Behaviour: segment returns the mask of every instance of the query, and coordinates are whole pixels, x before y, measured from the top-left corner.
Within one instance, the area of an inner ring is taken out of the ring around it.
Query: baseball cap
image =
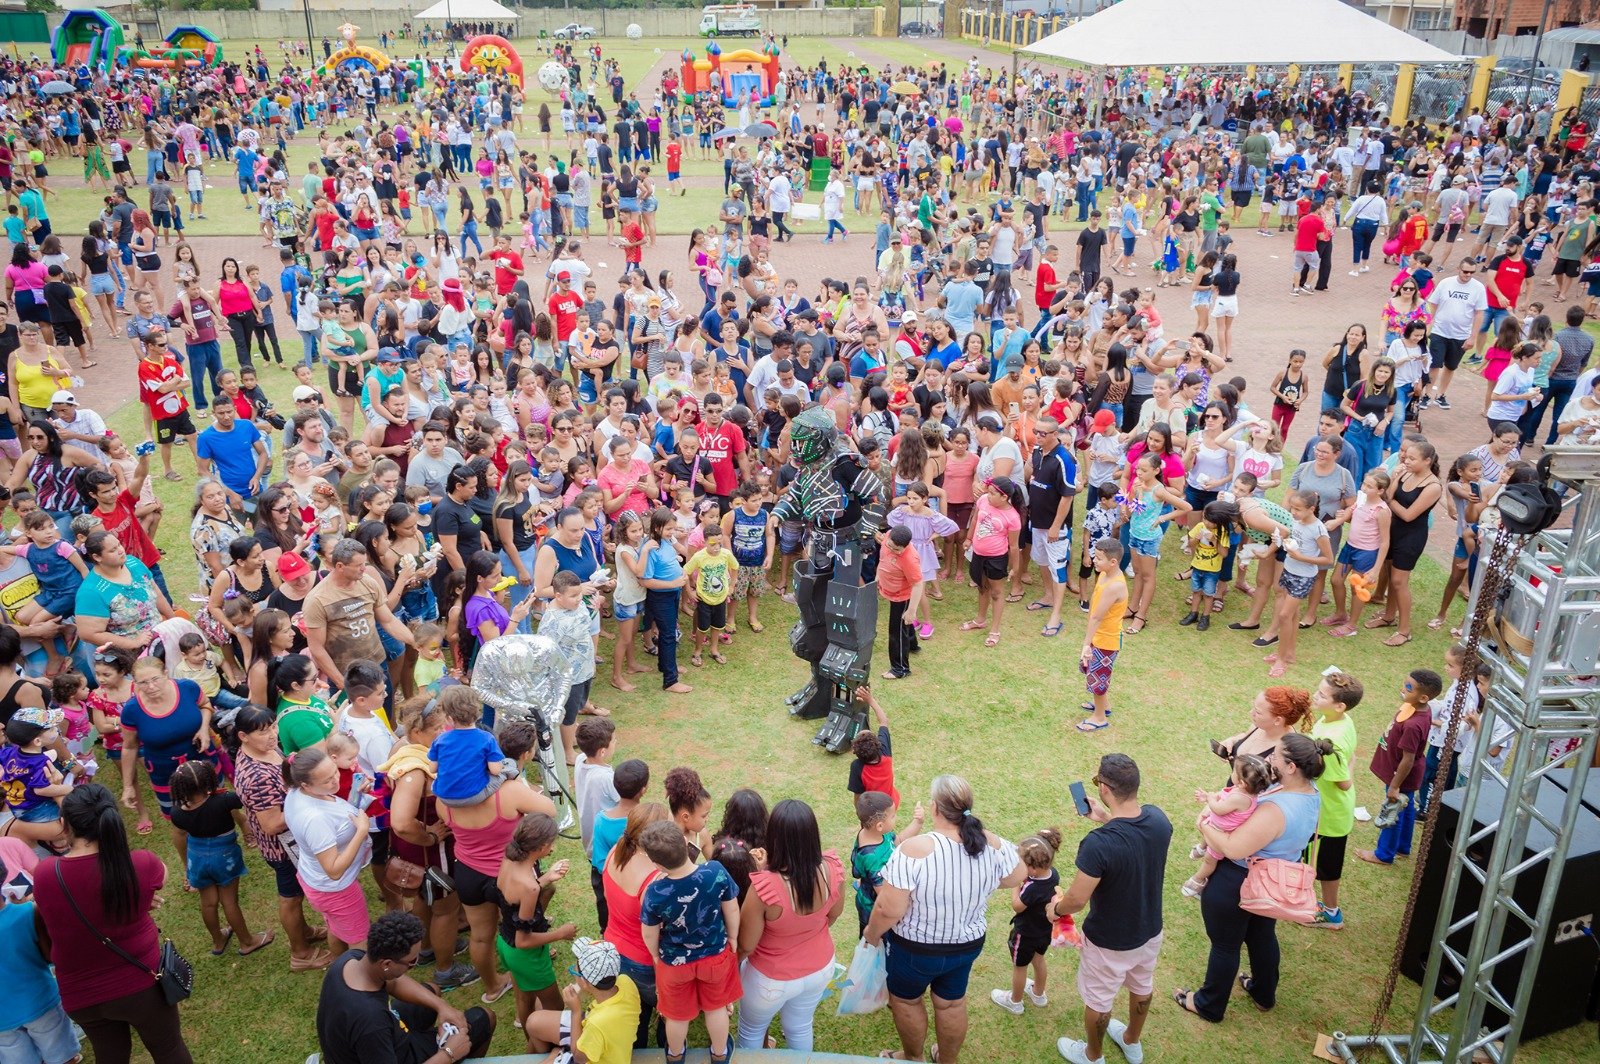
[[[377,361],[381,363],[396,363],[401,361],[402,357],[400,353],[397,349],[391,347],[381,348],[377,356]]]
[[[592,985],[616,978],[621,972],[620,954],[615,945],[606,941],[580,937],[573,941],[572,950],[579,976]]]
[[[1004,367],[1008,370],[1021,370],[1024,365],[1024,360],[1021,355],[1013,354],[1006,359]]]
[[[1102,432],[1113,424],[1115,420],[1115,415],[1113,411],[1105,409],[1096,412],[1092,420],[1093,431]]]
[[[50,401],[52,405],[64,403],[76,405],[77,401],[74,394],[70,391],[66,390],[59,390],[53,393]]]
[[[20,707],[14,714],[12,719],[22,723],[44,728],[52,726],[55,722],[52,718],[49,710],[36,707]]]
[[[280,555],[277,564],[278,573],[283,580],[292,581],[310,573],[311,569],[307,561],[299,553],[285,552]]]
[[[916,311],[908,308],[904,310],[901,316],[902,322],[915,322],[919,319]]]
[[[572,278],[570,271],[563,270],[556,273],[556,281],[566,281],[570,282]]]
[[[1469,183],[1466,175],[1457,175],[1452,182],[1453,185],[1459,185],[1463,186]]]
[[[313,387],[306,385],[297,385],[292,392],[292,399],[297,402],[311,399],[318,398],[320,393]]]

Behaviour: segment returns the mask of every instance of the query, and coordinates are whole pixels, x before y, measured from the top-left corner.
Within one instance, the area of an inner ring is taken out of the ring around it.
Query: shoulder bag
[[[58,860],[55,870],[57,881],[76,916],[100,941],[102,945],[136,968],[152,977],[167,1003],[174,1006],[190,997],[193,984],[193,967],[179,952],[170,938],[164,939],[160,949],[158,967],[154,971],[115,943],[91,923],[69,892]]]
[[[1239,905],[1242,910],[1269,918],[1310,925],[1318,909],[1313,887],[1316,872],[1305,863],[1283,859],[1251,858],[1246,877],[1240,889]]]

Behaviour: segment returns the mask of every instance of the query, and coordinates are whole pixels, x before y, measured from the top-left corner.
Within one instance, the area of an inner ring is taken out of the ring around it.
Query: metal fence
[[[1371,100],[1393,101],[1398,78],[1399,64],[1389,63],[1365,63],[1354,65],[1351,86],[1352,91],[1362,93]]]
[[[1419,68],[1415,78],[1409,112],[1413,116],[1431,121],[1444,121],[1453,120],[1463,113],[1471,83],[1472,69],[1464,63]]]
[[[1592,84],[1584,90],[1578,107],[1579,117],[1586,122],[1590,130],[1595,129],[1600,121],[1600,85]]]
[[[1519,106],[1525,101],[1535,108],[1545,103],[1554,104],[1559,94],[1560,79],[1534,76],[1529,73],[1507,71],[1496,69],[1490,75],[1487,109],[1494,110],[1506,101]]]

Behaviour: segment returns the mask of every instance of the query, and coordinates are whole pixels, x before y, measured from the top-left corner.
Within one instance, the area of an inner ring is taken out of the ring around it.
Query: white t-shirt
[[[1438,282],[1428,302],[1434,309],[1433,333],[1441,337],[1456,340],[1465,340],[1470,337],[1473,315],[1488,308],[1487,289],[1475,276],[1462,283],[1456,276]]]
[[[371,858],[370,838],[363,842],[361,851],[339,879],[335,880],[327,876],[316,855],[329,849],[341,850],[355,834],[355,808],[343,799],[335,797],[327,800],[309,796],[298,788],[290,788],[284,803],[284,815],[288,829],[294,838],[298,849],[297,871],[305,886],[323,892],[337,892],[354,883]]]
[[[1534,369],[1520,367],[1513,363],[1504,370],[1494,387],[1494,394],[1525,394],[1532,388],[1534,381]],[[1486,415],[1489,421],[1517,421],[1527,408],[1528,400],[1504,400],[1490,403]]]
[[[780,173],[769,182],[769,209],[774,213],[787,213],[792,207],[792,190],[790,181],[784,174]]]
[[[367,717],[357,717],[347,712],[341,718],[339,730],[353,737],[358,745],[358,764],[361,770],[370,777],[376,774],[377,768],[388,760],[396,742],[396,736],[381,719],[375,716]]]
[[[1482,224],[1492,226],[1505,226],[1509,224],[1511,214],[1518,204],[1518,196],[1514,188],[1507,186],[1502,186],[1488,193],[1482,200]]]

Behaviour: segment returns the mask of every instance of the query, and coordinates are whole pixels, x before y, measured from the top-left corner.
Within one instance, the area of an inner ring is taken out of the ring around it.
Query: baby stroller
[[[485,643],[477,654],[470,685],[496,713],[498,721],[523,720],[533,723],[538,735],[536,758],[541,772],[543,789],[557,805],[557,826],[564,837],[577,839],[575,800],[568,781],[565,756],[557,750],[556,731],[561,721],[570,685],[568,661],[550,638],[538,635],[508,634]]]

